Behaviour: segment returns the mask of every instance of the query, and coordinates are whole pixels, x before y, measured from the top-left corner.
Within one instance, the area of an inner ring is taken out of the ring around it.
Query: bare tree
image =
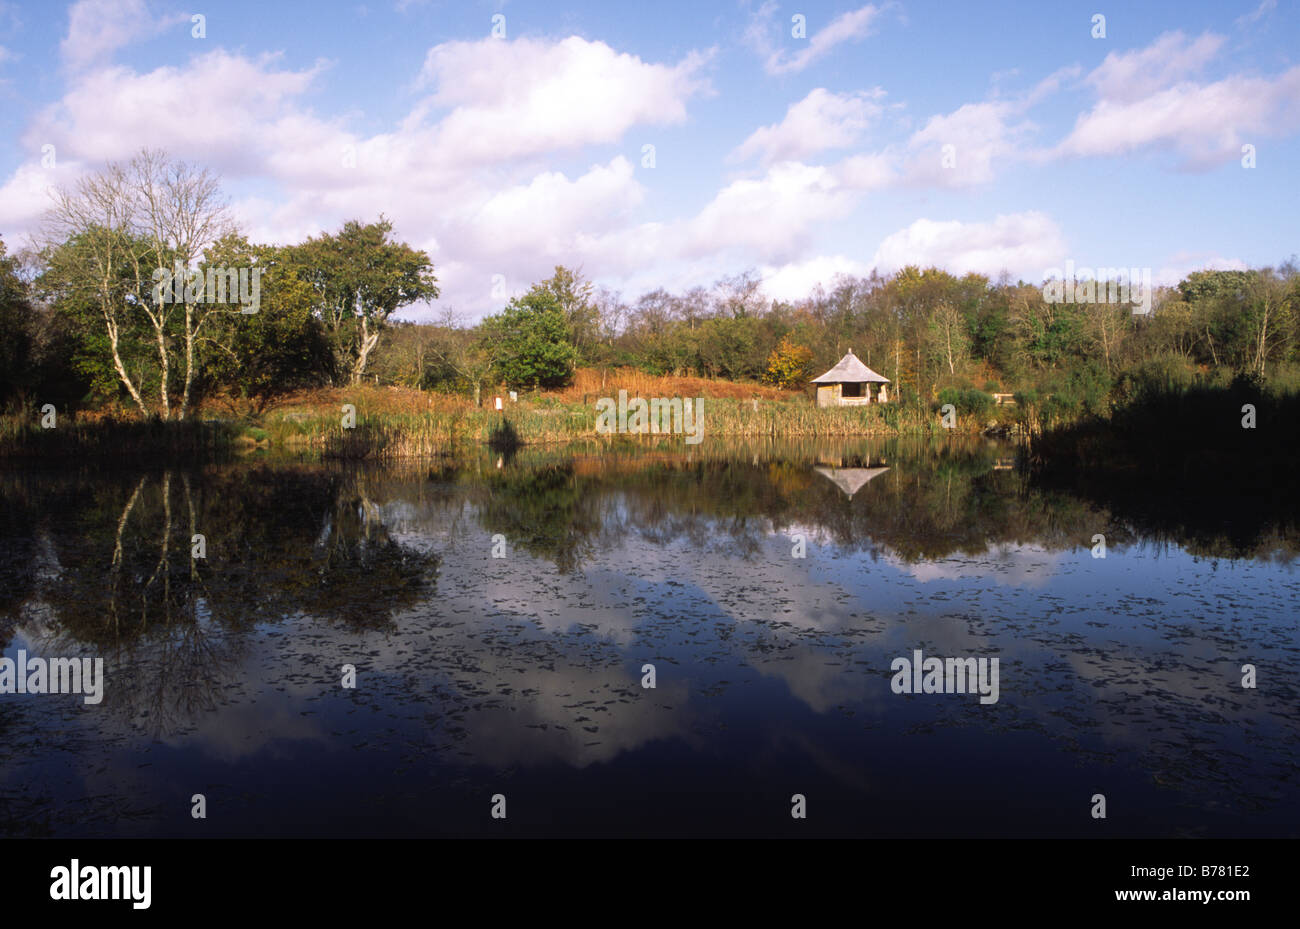
[[[46,216],[46,239],[51,250],[75,237],[80,247],[61,252],[63,261],[74,263],[62,275],[74,289],[91,293],[102,315],[117,376],[143,414],[149,413],[140,385],[131,375],[121,355],[121,337],[133,314],[142,314],[152,331],[159,365],[159,406],[163,419],[171,418],[171,362],[169,335],[178,306],[183,308],[183,385],[179,417],[183,419],[189,408],[196,369],[195,348],[206,320],[214,313],[233,312],[227,305],[186,299],[184,275],[194,270],[204,251],[232,228],[219,197],[219,180],[206,169],[199,169],[154,150],[143,150],[126,164],[112,163],[55,194],[55,204]],[[156,270],[183,269],[176,299],[155,299]]]
[[[136,202],[137,221],[152,250],[151,281],[154,268],[166,268],[169,257],[174,266],[189,270],[196,266],[202,253],[217,240],[233,230],[221,198],[219,180],[205,168],[197,168],[181,161],[170,161],[164,152],[144,149],[128,166],[128,176]],[[183,308],[184,378],[179,418],[184,419],[189,407],[195,371],[195,348],[205,322],[215,313],[230,313],[233,309],[223,304],[185,299],[181,304]],[[150,306],[150,301],[141,301],[141,305],[155,327],[161,347],[164,343],[164,330],[170,310],[176,303]],[[164,358],[163,404],[165,416],[168,408],[166,366]]]
[[[1267,361],[1286,340],[1292,309],[1292,296],[1284,279],[1275,274],[1272,268],[1265,268],[1253,274],[1247,286],[1248,311],[1252,329],[1250,366],[1260,376],[1264,375]]]
[[[1114,374],[1114,359],[1131,327],[1133,314],[1130,308],[1123,304],[1103,301],[1087,306],[1086,330],[1089,339],[1096,348],[1100,349],[1108,373]]]
[[[140,388],[129,374],[121,354],[121,336],[132,307],[121,284],[121,274],[140,259],[133,239],[132,204],[125,170],[121,166],[110,164],[101,173],[81,178],[71,189],[56,190],[54,205],[46,215],[44,233],[47,248],[53,256],[55,247],[76,237],[80,246],[58,252],[63,277],[72,289],[90,295],[102,315],[115,372],[142,414],[148,413]]]
[[[969,337],[964,316],[958,307],[948,301],[941,301],[934,308],[930,322],[931,335],[933,350],[946,365],[950,375],[954,374],[958,362],[964,363],[969,357]]]

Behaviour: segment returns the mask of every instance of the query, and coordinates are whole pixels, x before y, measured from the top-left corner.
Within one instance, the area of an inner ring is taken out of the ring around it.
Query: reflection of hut
[[[834,367],[811,382],[817,385],[817,403],[818,407],[864,405],[874,402],[883,403],[888,401],[886,385],[889,380],[873,371],[865,365],[849,350]]]
[[[838,468],[816,467],[815,471],[831,480],[834,484],[850,498],[868,482],[883,473],[890,470],[886,467],[872,468]]]

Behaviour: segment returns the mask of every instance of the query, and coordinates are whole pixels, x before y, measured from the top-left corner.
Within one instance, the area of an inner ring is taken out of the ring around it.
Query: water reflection
[[[1294,834],[1297,804],[1281,790],[1296,760],[1293,540],[1277,525],[1235,526],[1221,539],[1200,535],[1185,548],[1167,530],[1061,493],[1034,489],[1008,463],[1015,450],[989,443],[861,443],[619,446],[484,454],[391,470],[350,470],[298,463],[139,473],[7,473],[0,476],[0,626],[8,654],[104,655],[108,686],[100,708],[63,696],[0,696],[0,830],[7,834],[192,834],[187,797],[206,790],[222,811],[221,834],[319,834],[321,805],[366,811],[338,828],[364,834],[476,833],[486,828],[480,800],[500,788],[521,798],[518,828],[536,833],[781,833],[791,783],[840,812],[810,829],[835,834],[905,834],[919,823],[942,834],[1090,834],[1086,800],[1104,782],[1128,811],[1110,834]],[[1002,700],[991,708],[959,697],[903,698],[888,690],[889,659],[918,647],[936,655],[998,655],[1003,669]],[[1243,692],[1237,670],[1245,660],[1267,669],[1268,688]],[[358,688],[339,687],[341,665],[357,667]],[[1254,557],[1220,561],[1249,537]],[[643,664],[655,664],[659,686],[642,688]],[[1105,535],[1108,558],[1091,557],[1094,535]]]

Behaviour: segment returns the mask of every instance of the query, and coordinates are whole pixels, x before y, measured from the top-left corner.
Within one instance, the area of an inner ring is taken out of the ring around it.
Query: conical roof
[[[846,469],[817,467],[815,471],[831,480],[836,486],[850,498],[868,482],[883,473],[890,469],[886,467],[872,468],[850,468]]]
[[[812,383],[861,383],[865,382],[890,383],[888,379],[875,372],[861,362],[850,350],[840,360],[834,367],[822,375],[813,379]]]

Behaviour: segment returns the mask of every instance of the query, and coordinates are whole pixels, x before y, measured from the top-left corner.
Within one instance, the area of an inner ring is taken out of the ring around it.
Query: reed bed
[[[100,419],[79,421],[69,418],[60,419],[53,428],[42,428],[34,417],[17,415],[0,417],[0,459],[17,460],[27,459],[60,460],[72,463],[103,461],[133,464],[186,461],[203,462],[225,459],[233,454],[240,428],[236,424],[218,421],[188,420],[183,421]]]
[[[168,421],[112,419],[61,422],[56,429],[43,430],[31,417],[0,418],[0,458],[59,458],[68,460],[152,457],[168,459],[212,460],[241,451],[272,451],[334,459],[383,461],[432,457],[477,444],[498,449],[567,443],[580,439],[611,439],[598,433],[596,402],[565,402],[555,396],[506,403],[502,411],[439,398],[421,408],[418,403],[388,404],[369,393],[340,391],[325,404],[274,409],[260,416],[216,421]],[[695,418],[689,425],[677,418],[658,434],[647,425],[638,435],[698,435],[703,442],[710,436],[799,438],[944,434],[938,415],[922,407],[879,406],[818,408],[802,397],[780,399],[707,397],[695,401]],[[972,417],[961,417],[956,432],[976,433],[982,424]],[[356,409],[345,426],[344,403]]]

